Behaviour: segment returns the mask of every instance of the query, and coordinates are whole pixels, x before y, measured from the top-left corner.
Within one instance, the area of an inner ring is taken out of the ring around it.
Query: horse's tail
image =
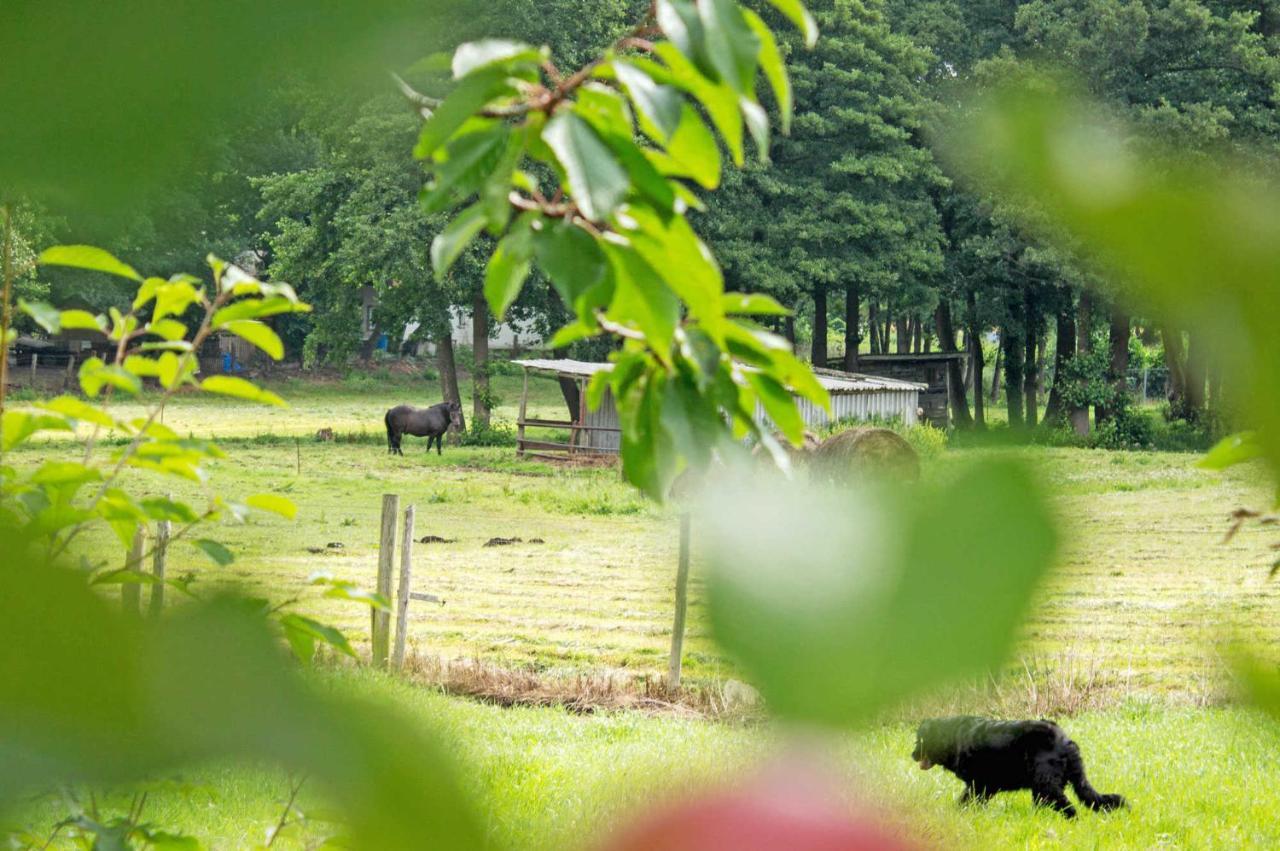
[[[1066,746],[1066,758],[1067,778],[1082,803],[1094,810],[1110,810],[1126,806],[1125,798],[1118,794],[1101,794],[1091,786],[1086,777],[1082,757],[1079,749],[1074,741],[1067,741]]]
[[[395,437],[392,422],[392,412],[389,410],[384,417],[384,422],[386,429],[388,446],[389,450],[394,450],[395,446]]]

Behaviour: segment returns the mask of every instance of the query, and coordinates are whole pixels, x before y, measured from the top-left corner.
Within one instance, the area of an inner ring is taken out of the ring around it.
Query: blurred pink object
[[[617,833],[601,846],[601,851],[874,851],[919,851],[923,847],[897,836],[872,817],[851,815],[847,806],[841,805],[832,791],[839,786],[827,781],[823,772],[795,763],[772,767],[746,786],[709,792],[685,803],[663,805]]]

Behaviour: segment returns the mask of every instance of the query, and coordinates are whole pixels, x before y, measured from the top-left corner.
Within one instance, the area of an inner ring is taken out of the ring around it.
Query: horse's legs
[[[437,452],[438,455],[442,455],[442,442],[443,434],[439,434],[435,436]]]

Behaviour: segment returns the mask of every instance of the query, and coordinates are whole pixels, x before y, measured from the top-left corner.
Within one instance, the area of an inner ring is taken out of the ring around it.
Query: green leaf
[[[105,332],[107,328],[107,322],[104,316],[97,316],[84,310],[73,309],[60,311],[60,328],[65,329],[79,329]]]
[[[642,129],[654,140],[664,144],[668,143],[680,123],[685,101],[674,87],[657,84],[649,75],[633,64],[618,60],[613,66],[618,79],[622,83],[640,115]]]
[[[704,77],[690,61],[670,44],[661,43],[655,46],[654,53],[666,63],[671,73],[673,82],[701,102],[728,147],[734,162],[740,167],[743,163],[743,117],[740,110],[738,94],[732,87],[722,82],[715,82]]]
[[[138,394],[142,388],[141,382],[136,375],[120,366],[106,364],[99,358],[93,357],[88,359],[82,364],[78,374],[81,387],[87,397],[96,398],[104,387],[111,386],[134,395]]]
[[[506,66],[518,63],[537,65],[543,57],[542,52],[533,46],[520,42],[502,39],[485,39],[460,45],[454,53],[452,64],[453,75],[457,79],[461,79],[478,70],[499,64]]]
[[[486,212],[482,204],[474,204],[461,212],[433,239],[430,252],[436,280],[443,281],[449,269],[470,243],[484,228],[487,222]]]
[[[747,127],[755,143],[761,163],[769,161],[770,131],[769,119],[766,112],[759,104],[743,95],[740,101],[741,110]]]
[[[183,340],[187,332],[186,325],[174,319],[163,319],[149,323],[146,327],[147,332],[161,337],[165,340],[171,342]]]
[[[297,514],[297,508],[293,501],[280,495],[267,493],[262,493],[249,496],[245,499],[245,503],[252,508],[276,514],[290,520],[295,519]]]
[[[43,430],[72,431],[72,426],[60,417],[30,414],[22,411],[6,410],[0,420],[0,447],[7,451],[16,447],[37,432]]]
[[[39,262],[44,265],[59,265],[107,273],[140,282],[144,280],[138,272],[103,249],[86,245],[65,245],[51,247],[40,253]]]
[[[584,230],[566,222],[559,222],[534,232],[534,248],[538,264],[551,280],[567,305],[574,307],[582,294],[604,280],[608,267],[608,261],[595,238]]]
[[[61,312],[56,308],[44,302],[29,302],[23,299],[18,299],[18,307],[23,313],[30,317],[47,332],[51,334],[57,334],[61,329]]]
[[[314,640],[322,641],[346,655],[355,658],[355,653],[344,634],[340,630],[293,612],[280,618],[280,623],[285,629],[291,644],[297,652],[298,647],[294,643],[293,635],[310,637],[313,641],[310,646],[313,652]],[[311,657],[299,655],[302,661],[309,662]]]
[[[819,35],[816,22],[801,0],[768,0],[774,7],[791,21],[802,34],[807,48],[813,49]]]
[[[840,725],[859,722],[901,700],[944,682],[985,675],[999,668],[1018,633],[1036,588],[1052,563],[1057,544],[1050,509],[1036,482],[1019,465],[988,459],[970,466],[941,489],[906,493],[868,481],[857,492],[819,489],[799,484],[721,490],[709,496],[702,528],[712,568],[708,588],[709,613],[715,635],[762,691],[771,710],[790,719]],[[1006,537],[998,548],[990,547],[982,520],[1001,516]],[[796,570],[795,541],[805,541],[804,570]]]
[[[596,131],[621,164],[635,189],[648,198],[653,206],[665,214],[674,208],[675,195],[671,185],[647,157],[644,152],[636,143],[627,114],[626,102],[621,96],[609,90],[594,93],[590,101],[595,108],[583,109],[581,100],[575,109]]]
[[[259,321],[246,319],[226,322],[222,325],[222,329],[230,332],[244,339],[276,360],[281,360],[284,355],[284,349],[282,341],[273,329]]]
[[[1246,431],[1226,436],[1220,441],[1199,461],[1198,466],[1211,470],[1220,470],[1263,457],[1264,450],[1256,432]]]
[[[629,248],[605,243],[605,250],[613,265],[616,288],[608,313],[613,321],[633,327],[644,333],[649,346],[664,363],[670,363],[670,350],[680,315],[680,301],[664,282],[663,277],[635,251]]]
[[[30,481],[37,484],[52,484],[56,485],[79,484],[101,480],[101,473],[96,469],[77,462],[49,461],[42,464],[30,477]]]
[[[790,315],[791,311],[782,305],[770,296],[762,294],[752,294],[737,292],[728,292],[723,295],[722,299],[723,309],[726,314],[751,315],[768,315],[783,316]]]
[[[278,395],[258,387],[250,382],[237,377],[220,375],[207,377],[200,384],[201,388],[209,392],[282,407],[288,406]]]
[[[760,46],[760,41],[744,18],[736,0],[700,0],[697,7],[704,31],[704,50],[711,64],[725,82],[741,95],[752,94]]]
[[[216,311],[211,321],[213,328],[220,328],[228,322],[245,319],[258,319],[278,314],[310,311],[310,306],[279,295],[260,299],[245,299],[237,301]]]
[[[687,103],[683,106],[680,123],[667,146],[666,155],[667,162],[663,169],[665,173],[689,177],[706,189],[715,189],[719,185],[721,173],[721,159],[720,150],[714,136],[693,107]]]
[[[161,285],[156,289],[155,303],[152,314],[152,322],[157,321],[171,315],[181,315],[193,304],[201,300],[202,296],[201,292],[189,280],[178,280]]]
[[[685,0],[655,0],[656,21],[673,46],[692,62],[701,63],[705,60],[703,25],[694,4]]]
[[[454,90],[424,123],[413,153],[419,159],[430,157],[470,118],[487,103],[497,97],[511,92],[507,70],[499,65],[480,69],[467,75]]]
[[[629,212],[636,226],[634,230],[624,231],[637,251],[651,267],[659,272],[668,285],[687,305],[691,316],[710,324],[709,331],[723,318],[723,276],[710,251],[694,232],[684,216],[674,216],[664,223],[656,214],[640,209],[634,209]]]
[[[554,153],[567,176],[570,192],[582,213],[589,220],[600,222],[608,218],[625,198],[630,187],[628,176],[607,146],[588,123],[572,112],[561,112],[548,122],[542,134],[544,140]]]
[[[756,393],[773,425],[793,444],[798,445],[803,442],[805,426],[803,419],[790,392],[779,382],[769,375],[756,371],[746,371],[746,378]]]
[[[557,330],[547,345],[552,349],[566,347],[581,340],[593,337],[600,333],[599,328],[583,322],[578,319]]]
[[[50,411],[76,421],[87,422],[109,428],[114,428],[118,426],[117,421],[106,412],[73,396],[61,396],[38,404],[40,408]]]
[[[433,182],[429,188],[424,188],[419,197],[423,210],[429,215],[443,211],[476,191],[503,158],[511,133],[505,124],[497,121],[482,120],[475,123],[475,129],[470,132],[459,132],[437,156],[432,164]]]
[[[157,577],[136,568],[119,568],[96,574],[90,584],[95,586],[104,585],[153,585],[160,581]]]
[[[537,215],[532,213],[526,213],[499,243],[490,259],[486,269],[484,292],[491,309],[498,321],[502,321],[507,309],[516,299],[530,271],[530,265],[533,252],[533,238],[531,226]]]
[[[207,555],[210,559],[220,566],[225,566],[231,564],[235,558],[234,554],[226,547],[220,543],[209,539],[199,539],[194,541],[194,545]]]
[[[140,500],[140,506],[149,519],[161,521],[168,521],[183,524],[196,523],[199,519],[199,515],[187,504],[165,497],[153,497]]]
[[[773,91],[779,110],[782,134],[789,134],[793,110],[793,97],[791,85],[785,62],[772,32],[758,14],[749,9],[743,8],[742,12],[747,22],[760,42],[759,63]]]

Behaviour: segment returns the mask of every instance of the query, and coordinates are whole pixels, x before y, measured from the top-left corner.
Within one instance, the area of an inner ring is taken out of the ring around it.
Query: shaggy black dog
[[[1125,799],[1119,794],[1100,794],[1087,781],[1079,748],[1058,725],[1050,721],[999,721],[971,716],[926,720],[919,726],[913,757],[925,771],[936,764],[943,766],[965,782],[966,788],[960,800],[962,804],[972,801],[984,802],[997,792],[1030,789],[1037,805],[1049,805],[1070,819],[1077,811],[1064,793],[1068,782],[1082,803],[1094,810],[1109,810],[1125,806]]]

